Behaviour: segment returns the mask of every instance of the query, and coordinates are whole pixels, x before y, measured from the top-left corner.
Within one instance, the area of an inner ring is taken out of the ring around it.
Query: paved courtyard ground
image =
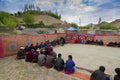
[[[120,48],[116,48],[103,46],[87,45],[79,44],[67,44],[64,46],[55,47],[54,49],[57,53],[61,53],[64,60],[66,61],[69,54],[73,55],[73,59],[75,62],[77,67],[95,71],[94,70],[98,69],[98,67],[102,65],[106,67],[106,69],[105,73],[109,74],[113,77],[115,73],[114,70],[116,67],[120,67]],[[0,61],[0,80],[62,80],[82,80],[68,75],[63,74],[65,73],[55,71],[54,69],[47,69],[44,67],[39,67],[37,64],[33,63],[25,62],[25,60],[15,60],[15,56],[9,56],[11,57],[1,58]],[[90,75],[92,74],[84,70],[78,69],[76,70],[80,72],[80,73],[84,73],[85,74]]]
[[[114,70],[116,67],[120,67],[120,48],[109,47],[103,46],[90,45],[76,44],[67,44],[67,45],[59,47],[56,47],[54,50],[58,53],[62,53],[64,60],[66,61],[68,57],[66,57],[70,54],[73,55],[73,60],[75,61],[76,65],[76,66],[81,67],[87,69],[93,70],[93,71],[97,69],[98,69],[98,67],[102,65],[106,67],[106,71],[105,71],[106,73],[111,75],[113,77],[115,73]]]

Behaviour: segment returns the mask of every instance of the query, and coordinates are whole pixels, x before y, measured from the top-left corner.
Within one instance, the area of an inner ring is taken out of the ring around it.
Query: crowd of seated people
[[[48,40],[46,43],[42,43],[42,41],[39,46],[38,42],[35,46],[32,44],[30,46],[26,46],[24,49],[24,47],[20,47],[20,49],[18,51],[17,55],[17,59],[25,59],[26,62],[31,62],[36,63],[40,66],[44,66],[48,68],[52,68],[52,66],[55,70],[59,71],[63,71],[63,69],[66,74],[70,74],[75,72],[75,63],[73,59],[72,55],[68,55],[68,61],[67,59],[65,63],[63,57],[62,59],[62,55],[60,52],[57,56],[57,53],[52,49],[54,48],[49,42]],[[100,78],[99,77],[105,78],[105,77],[107,78],[105,74],[104,73],[105,69],[106,68],[102,67],[103,70],[102,71],[100,66],[100,69],[96,71],[91,74],[90,80],[98,80],[93,78],[96,77]],[[116,74],[114,77],[114,80],[120,80],[120,68],[116,68],[115,70]],[[103,44],[101,40],[99,43],[96,44]],[[99,80],[103,80],[105,79],[101,79]],[[111,79],[107,79],[105,80],[109,80]],[[93,43],[93,41],[90,42]],[[104,76],[101,76],[102,75]]]
[[[120,41],[119,43],[117,42],[110,42],[106,45],[108,46],[115,47],[120,47]]]
[[[53,42],[53,45],[51,41],[50,43],[49,40],[47,41],[45,43],[41,42],[39,45],[38,43],[34,46],[32,43],[30,46],[26,46],[24,49],[24,47],[20,47],[20,48],[17,54],[17,59],[25,59],[26,62],[29,62],[36,63],[40,66],[44,66],[48,68],[49,68],[53,67],[55,70],[60,71],[65,70],[66,75],[67,74],[74,73],[75,71],[74,66],[75,68],[75,64],[73,60],[72,59],[72,55],[68,55],[68,61],[67,59],[66,64],[64,61],[62,57],[62,55],[60,52],[57,56],[57,53],[53,50],[53,46],[59,45],[63,45],[62,46],[66,43],[63,44],[63,43],[61,40],[62,44],[57,43],[57,40]]]
[[[97,45],[104,46],[104,44],[103,40],[94,40],[90,39],[92,40],[81,39],[83,40],[79,39],[81,40],[76,39],[75,42],[76,43],[86,44]],[[116,47],[120,47],[120,42],[109,42],[106,46]]]
[[[78,39],[76,43],[86,44],[99,45],[103,46],[104,44],[103,40],[99,40],[93,41],[95,40],[90,40],[82,39],[84,40],[79,40],[78,42]],[[106,46],[116,47],[120,47],[120,42],[109,42]]]
[[[81,42],[79,43],[83,44],[87,44],[98,45],[102,45],[100,46],[104,45],[104,43],[101,39],[100,41],[96,40],[97,41],[91,40],[81,40]]]

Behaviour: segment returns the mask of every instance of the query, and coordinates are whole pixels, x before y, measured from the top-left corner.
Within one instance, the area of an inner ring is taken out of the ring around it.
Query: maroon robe
[[[32,62],[37,62],[38,61],[38,57],[39,53],[38,52],[34,52],[33,55]]]
[[[26,53],[26,61],[31,62],[33,57],[33,53],[34,52],[30,51]]]

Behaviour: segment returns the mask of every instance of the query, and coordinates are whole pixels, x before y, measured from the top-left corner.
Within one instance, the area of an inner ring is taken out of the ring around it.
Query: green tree
[[[9,18],[4,17],[6,18],[3,19],[3,23],[9,28],[14,29],[15,28],[17,24],[13,19]]]
[[[103,24],[105,25],[100,25],[100,29],[109,30],[118,30],[118,28],[110,24]]]
[[[0,22],[0,26],[2,26],[3,25],[1,21]]]
[[[28,26],[34,23],[35,19],[34,20],[34,16],[33,16],[28,12],[27,12],[23,14],[23,20]]]
[[[78,25],[75,23],[71,23],[72,28],[73,27],[78,28]]]
[[[3,24],[3,21],[4,17],[8,17],[7,18],[11,16],[7,13],[5,12],[0,12],[0,20]]]

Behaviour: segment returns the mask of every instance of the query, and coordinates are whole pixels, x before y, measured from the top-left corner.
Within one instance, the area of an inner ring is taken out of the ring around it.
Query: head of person
[[[116,75],[120,75],[120,68],[115,68],[115,72],[118,74]]]
[[[26,45],[25,48],[28,48],[30,46]]]
[[[68,59],[72,60],[72,55],[68,55]]]
[[[36,43],[36,45],[39,45],[39,43]]]
[[[51,48],[50,51],[53,51],[53,48]]]
[[[104,66],[100,66],[99,69],[102,73],[103,72],[105,71],[105,67]]]
[[[59,52],[58,57],[61,58],[61,53],[60,54]]]
[[[44,49],[41,49],[40,52],[40,54],[44,54]]]
[[[33,44],[30,45],[33,46]]]
[[[31,52],[34,52],[36,50],[32,49],[31,48]]]

